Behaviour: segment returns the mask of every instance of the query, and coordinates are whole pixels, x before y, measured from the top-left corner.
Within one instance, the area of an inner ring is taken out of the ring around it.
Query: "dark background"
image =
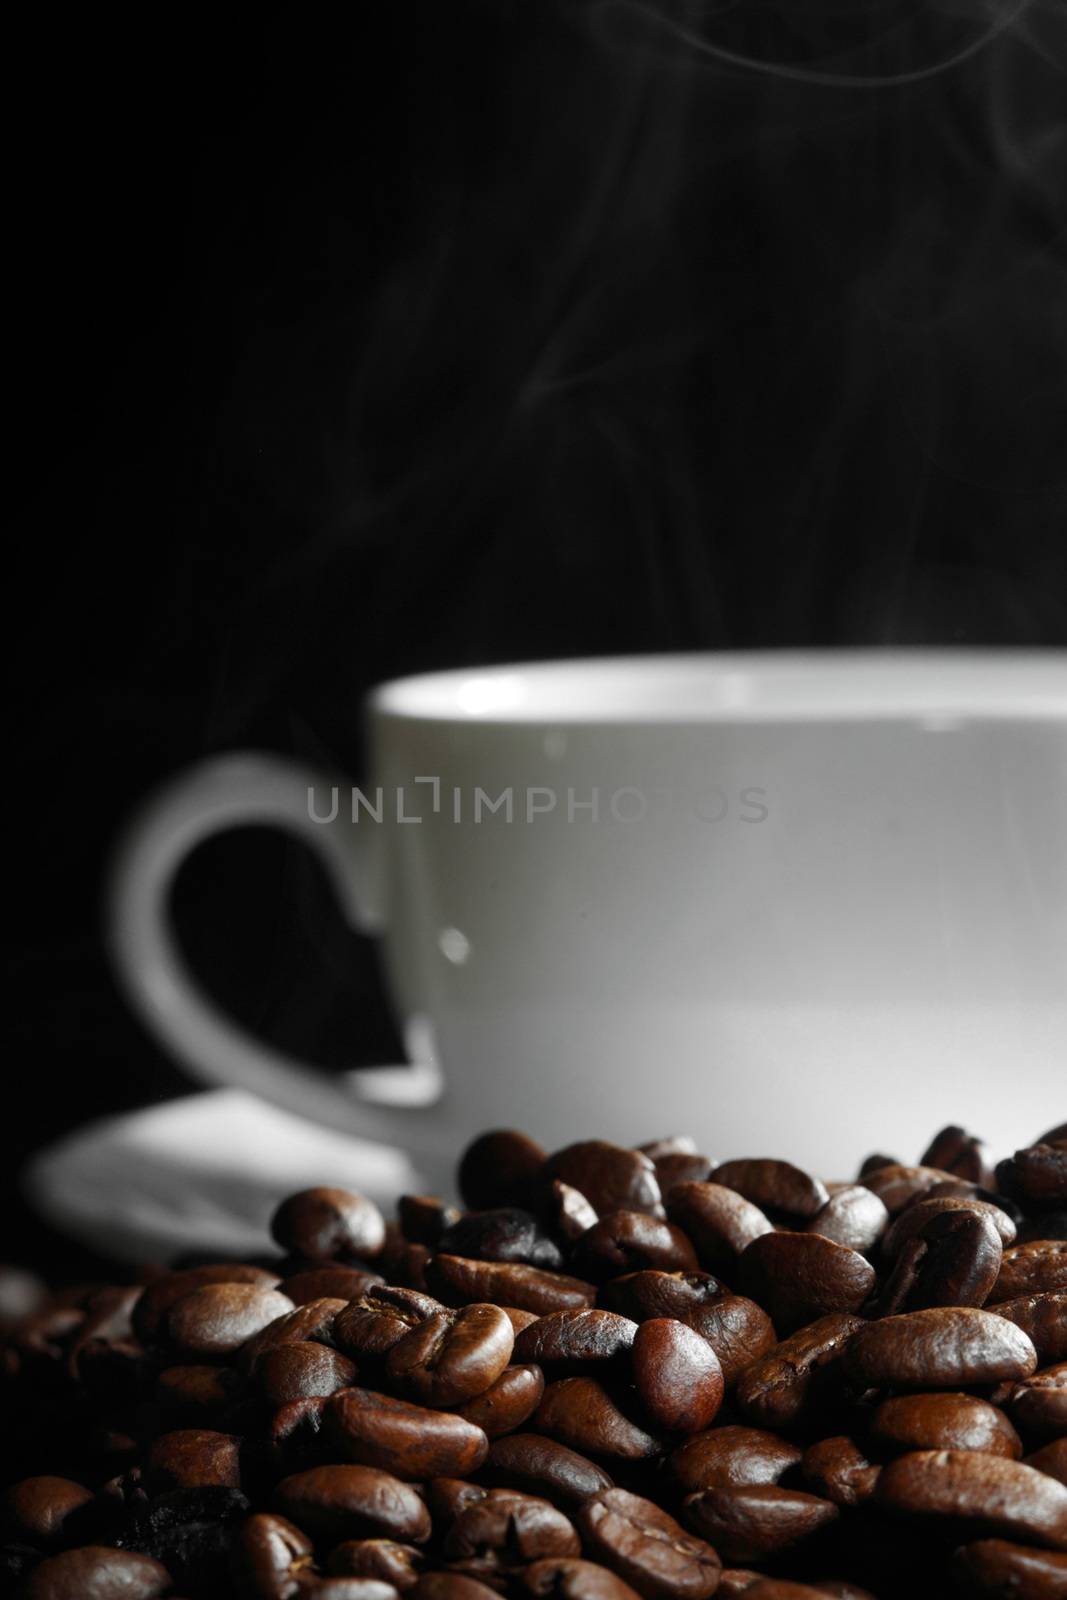
[[[9,785],[10,1090],[4,1169],[9,1196],[21,1156],[84,1118],[187,1087],[118,1002],[101,953],[98,897],[120,819],[158,782],[194,758],[236,746],[277,749],[357,770],[359,695],[376,680],[416,668],[562,654],[839,644],[1067,645],[1064,188],[1067,19],[1059,6],[893,0],[630,5],[569,0],[397,0],[359,7],[341,30],[292,13],[226,33],[182,19],[32,23],[16,45],[10,399],[16,417],[6,547],[15,759]],[[193,966],[250,1024],[329,1066],[396,1055],[370,952],[341,926],[314,863],[279,839],[251,832],[206,846],[183,873],[176,906]],[[9,1197],[6,1254],[25,1260],[57,1247]]]

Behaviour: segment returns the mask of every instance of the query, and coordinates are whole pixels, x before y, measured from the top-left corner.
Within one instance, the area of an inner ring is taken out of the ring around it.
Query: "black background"
[[[359,7],[341,28],[294,13],[223,32],[202,20],[40,22],[15,42],[9,397],[15,417],[6,546],[14,751],[7,921],[12,976],[6,1183],[27,1151],[88,1116],[188,1087],[122,1008],[105,969],[98,928],[101,876],[120,821],[154,784],[195,757],[236,746],[272,748],[358,769],[357,703],[368,684],[414,668],[564,654],[782,645],[1067,643],[1064,457],[1064,12],[1051,5],[854,3],[584,4],[577,0],[430,0]],[[259,1030],[330,1065],[396,1055],[371,955],[339,922],[314,864],[276,838],[249,833],[206,846],[182,874],[177,909],[191,961],[218,994]],[[7,1254],[29,1259],[49,1242],[12,1200]]]

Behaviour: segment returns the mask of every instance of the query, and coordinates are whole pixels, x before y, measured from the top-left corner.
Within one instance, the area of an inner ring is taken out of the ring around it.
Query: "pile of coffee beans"
[[[137,1284],[74,1287],[33,1304],[32,1284],[14,1279],[22,1310],[3,1343],[4,1444],[19,1466],[4,1499],[0,1593],[28,1600],[212,1600],[543,1600],[799,1600],[966,1596],[1067,1597],[1067,1125],[987,1170],[980,1143],[957,1127],[943,1129],[917,1165],[872,1155],[853,1183],[827,1183],[782,1159],[709,1160],[682,1137],[626,1148],[592,1139],[549,1154],[523,1133],[499,1130],[476,1139],[459,1163],[461,1208],[435,1196],[402,1196],[394,1223],[360,1195],[325,1186],[287,1198],[273,1218],[277,1257],[145,1272]]]

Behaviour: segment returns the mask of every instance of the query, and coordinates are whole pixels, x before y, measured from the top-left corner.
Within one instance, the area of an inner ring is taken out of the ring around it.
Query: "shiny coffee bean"
[[[598,1220],[597,1213],[580,1191],[558,1179],[553,1179],[545,1185],[540,1201],[541,1213],[550,1232],[566,1245],[574,1244]]]
[[[432,1532],[429,1512],[415,1488],[385,1472],[367,1465],[322,1465],[281,1480],[274,1492],[274,1504],[280,1513],[313,1538],[337,1541],[363,1536],[390,1538],[417,1545],[426,1541]]]
[[[795,1232],[774,1232],[754,1240],[741,1256],[738,1268],[738,1283],[743,1292],[767,1309],[777,1329],[784,1334],[834,1312],[857,1312],[869,1296],[876,1282],[876,1272],[864,1256],[821,1235]]]
[[[667,1215],[691,1240],[701,1266],[726,1272],[753,1238],[773,1232],[775,1226],[761,1210],[741,1194],[716,1182],[682,1182],[673,1186],[667,1199]]]
[[[743,1371],[774,1346],[778,1337],[768,1314],[751,1299],[724,1291],[716,1279],[705,1273],[673,1274],[642,1272],[614,1280],[599,1291],[598,1303],[640,1322],[653,1317],[671,1317],[685,1323],[705,1339],[718,1357],[727,1389],[731,1389]]]
[[[993,1206],[1007,1217],[1017,1231],[1024,1218],[1022,1208],[1011,1198],[995,1190],[957,1178],[934,1184],[916,1204],[942,1199],[967,1200]],[[1009,1244],[1015,1242],[1014,1238],[1002,1238],[1002,1243]]]
[[[502,1130],[484,1134],[475,1139],[464,1153],[459,1165],[458,1184],[465,1205],[472,1211],[489,1210],[497,1207],[524,1204],[545,1163],[546,1153],[541,1146],[524,1134],[513,1130]]]
[[[331,1550],[325,1567],[329,1575],[368,1578],[388,1583],[399,1593],[405,1593],[416,1584],[423,1568],[424,1556],[414,1545],[384,1538],[371,1538],[341,1542]]]
[[[683,1492],[692,1493],[706,1488],[738,1486],[749,1484],[775,1484],[801,1461],[802,1452],[799,1446],[770,1431],[736,1425],[725,1425],[696,1434],[675,1449],[669,1459],[670,1474]]]
[[[358,1387],[341,1391],[326,1402],[325,1428],[334,1448],[347,1460],[378,1468],[409,1481],[438,1476],[464,1477],[482,1465],[488,1452],[488,1441],[482,1430],[454,1413],[429,1409]]]
[[[929,1518],[950,1519],[991,1534],[1067,1551],[1067,1487],[1018,1461],[976,1452],[925,1451],[898,1456],[882,1469],[875,1496],[878,1503],[894,1512]]]
[[[487,1474],[496,1482],[541,1495],[566,1508],[577,1505],[600,1490],[613,1486],[612,1479],[602,1467],[559,1441],[537,1433],[516,1433],[494,1441],[489,1452]]]
[[[267,1353],[290,1344],[312,1342],[333,1347],[335,1327],[340,1316],[347,1308],[347,1302],[334,1298],[324,1298],[308,1302],[277,1317],[246,1343],[241,1350],[238,1358],[239,1366],[251,1375]]]
[[[958,1393],[921,1393],[892,1397],[881,1402],[874,1413],[870,1428],[872,1442],[883,1452],[896,1454],[916,1450],[970,1450],[1017,1459],[1022,1455],[1022,1446],[1015,1429],[1002,1411],[985,1400]]]
[[[638,1324],[611,1310],[583,1309],[547,1313],[518,1335],[515,1343],[514,1360],[535,1362],[554,1376],[560,1374],[561,1369],[583,1369],[607,1362],[618,1362],[632,1347]]]
[[[572,1269],[587,1280],[599,1283],[628,1272],[647,1269],[667,1271],[696,1271],[698,1264],[696,1254],[687,1236],[673,1224],[638,1211],[616,1211],[603,1216],[576,1243],[571,1260]]]
[[[293,1594],[296,1578],[312,1569],[313,1543],[302,1530],[283,1517],[267,1513],[256,1513],[248,1518],[237,1531],[231,1554],[232,1573],[241,1593],[270,1600]]]
[[[689,1535],[674,1519],[654,1502],[616,1487],[595,1495],[581,1506],[576,1516],[586,1554],[611,1569],[646,1600],[706,1600],[718,1587],[721,1563],[715,1550],[702,1538]]]
[[[971,1308],[945,1307],[916,1311],[866,1324],[855,1332],[842,1356],[846,1375],[867,1387],[890,1387],[908,1389],[951,1388],[1025,1378],[1037,1368],[1037,1355],[1031,1340],[1010,1322],[987,1311]]]
[[[626,1149],[606,1141],[590,1140],[570,1145],[549,1158],[543,1171],[547,1180],[557,1179],[578,1188],[600,1217],[619,1210],[635,1210],[662,1217],[662,1198],[652,1159],[639,1151]]]
[[[470,1213],[459,1217],[442,1232],[436,1246],[443,1254],[501,1263],[517,1263],[552,1271],[562,1267],[563,1259],[560,1249],[531,1212],[515,1207],[510,1207]]]
[[[949,1210],[932,1214],[901,1248],[892,1271],[868,1309],[868,1315],[891,1315],[938,1306],[983,1306],[996,1282],[1002,1259],[1000,1236],[988,1215],[966,1210]]]
[[[1029,1378],[1012,1387],[1005,1404],[1013,1422],[1030,1442],[1067,1436],[1067,1361],[1039,1371]]]
[[[1026,1296],[990,1304],[987,1308],[991,1313],[1008,1320],[1025,1333],[1034,1345],[1040,1364],[1047,1365],[1067,1358],[1067,1290]]]
[[[686,1152],[676,1151],[653,1158],[656,1174],[665,1206],[670,1192],[679,1184],[690,1182],[707,1181],[710,1177],[714,1164],[709,1158],[696,1152]]]
[[[806,1231],[820,1235],[840,1245],[862,1253],[870,1252],[889,1227],[889,1214],[882,1202],[871,1190],[860,1184],[846,1186],[834,1192],[824,1206],[806,1223]]]
[[[530,1564],[519,1575],[520,1592],[540,1600],[637,1600],[636,1592],[618,1576],[603,1565],[577,1558],[543,1560]]]
[[[294,1309],[292,1301],[279,1291],[248,1284],[221,1282],[197,1287],[172,1305],[166,1317],[167,1341],[186,1356],[218,1358],[232,1354],[278,1318]]]
[[[434,1571],[421,1574],[415,1586],[407,1592],[416,1600],[498,1600],[497,1591],[486,1584],[459,1573],[444,1571]]]
[[[1010,1217],[999,1207],[969,1196],[961,1198],[931,1196],[918,1200],[898,1214],[886,1233],[882,1243],[883,1256],[890,1260],[895,1258],[906,1241],[920,1232],[933,1217],[952,1211],[969,1211],[988,1218],[997,1230],[1002,1246],[1007,1247],[1013,1244],[1016,1234],[1016,1228]]]
[[[521,1428],[536,1412],[544,1392],[545,1379],[539,1366],[532,1364],[511,1364],[487,1389],[456,1409],[458,1415],[479,1428],[492,1440]]]
[[[425,1405],[443,1407],[461,1405],[488,1389],[500,1376],[509,1363],[514,1345],[514,1330],[506,1314],[493,1304],[472,1304],[454,1312],[442,1312],[415,1327],[391,1349],[385,1362],[388,1381],[396,1391]]]
[[[65,1522],[72,1514],[91,1502],[94,1497],[91,1490],[72,1480],[54,1476],[41,1475],[20,1480],[4,1491],[2,1515],[6,1536],[13,1541],[46,1548],[62,1542]]]
[[[722,1404],[724,1383],[721,1365],[710,1345],[690,1327],[676,1319],[650,1319],[637,1327],[631,1354],[633,1379],[644,1413],[652,1428],[658,1432],[693,1433],[709,1426]]]
[[[1039,1240],[1015,1246],[1004,1251],[999,1275],[988,1299],[991,1305],[1029,1295],[1067,1291],[1067,1241]]]
[[[707,1489],[687,1497],[683,1505],[686,1524],[713,1545],[720,1555],[733,1562],[763,1561],[806,1540],[838,1519],[839,1508],[829,1501],[803,1491],[768,1485],[746,1485],[734,1487]]]
[[[809,1491],[841,1507],[852,1507],[864,1503],[873,1494],[881,1468],[872,1464],[851,1438],[840,1435],[821,1440],[809,1446],[802,1457],[801,1472]]]
[[[558,1380],[547,1385],[532,1424],[534,1429],[581,1453],[609,1459],[638,1460],[652,1457],[661,1452],[661,1441],[624,1412],[615,1398],[599,1381],[591,1377],[577,1376]]]
[[[816,1215],[829,1200],[829,1192],[821,1181],[787,1161],[763,1158],[727,1161],[713,1170],[714,1183],[737,1191],[762,1210],[801,1220],[808,1220]]]
[[[1067,1434],[1025,1456],[1025,1463],[1067,1485]]]
[[[426,1487],[426,1497],[435,1526],[439,1533],[443,1527],[450,1526],[457,1516],[467,1505],[475,1503],[485,1498],[489,1491],[486,1487],[462,1479],[440,1476],[432,1479]]]
[[[154,1600],[171,1592],[170,1576],[162,1564],[150,1557],[130,1551],[106,1547],[83,1546],[49,1557],[32,1570],[19,1600]]]
[[[863,1175],[860,1181],[882,1201],[891,1217],[895,1217],[909,1205],[936,1185],[952,1179],[953,1175],[941,1169],[923,1166],[898,1165],[880,1167]]]
[[[401,1195],[397,1205],[397,1218],[402,1235],[406,1241],[436,1247],[443,1232],[461,1220],[463,1214],[460,1209],[435,1196],[417,1195]]]
[[[172,1307],[196,1289],[215,1283],[242,1283],[267,1290],[277,1288],[279,1283],[278,1275],[252,1265],[239,1263],[221,1263],[162,1274],[146,1287],[132,1309],[131,1324],[136,1335],[147,1344],[154,1344],[164,1335],[167,1317]]]
[[[380,1253],[385,1241],[385,1222],[377,1206],[364,1196],[340,1188],[318,1187],[298,1192],[283,1201],[271,1218],[271,1233],[281,1247],[313,1261],[329,1261],[353,1257],[371,1260]]]
[[[277,1346],[263,1354],[255,1363],[254,1376],[258,1389],[273,1406],[280,1406],[294,1400],[318,1395],[327,1396],[354,1383],[357,1369],[353,1362],[337,1351],[315,1341],[297,1341]]]
[[[968,1134],[961,1126],[949,1125],[940,1131],[931,1142],[920,1159],[921,1166],[938,1168],[977,1183],[982,1183],[985,1171],[982,1153],[982,1141]]]
[[[325,1416],[326,1397],[316,1396],[289,1402],[277,1409],[271,1417],[266,1442],[267,1453],[278,1474],[285,1475],[319,1463],[326,1457],[326,1446],[323,1428]]]
[[[494,1489],[483,1499],[460,1510],[444,1538],[443,1553],[448,1561],[461,1561],[492,1554],[504,1568],[514,1568],[539,1559],[576,1557],[582,1554],[581,1544],[572,1522],[548,1500],[512,1490]]]
[[[952,1571],[960,1591],[972,1600],[995,1600],[999,1597],[1011,1596],[1018,1600],[1067,1600],[1067,1555],[998,1539],[985,1539],[962,1546],[953,1556]]]
[[[237,1489],[241,1486],[240,1438],[234,1435],[205,1429],[184,1429],[161,1434],[153,1441],[148,1453],[144,1481],[146,1490],[151,1496],[175,1489],[193,1489],[214,1486]]]
[[[433,1290],[446,1304],[455,1306],[476,1302],[515,1306],[541,1315],[551,1311],[593,1305],[597,1292],[592,1284],[567,1275],[518,1264],[485,1262],[438,1253],[427,1266],[427,1280]]]
[[[340,1265],[329,1265],[311,1268],[287,1277],[279,1286],[298,1308],[310,1302],[323,1299],[357,1300],[373,1287],[386,1281],[376,1272]]]
[[[158,1376],[156,1387],[156,1402],[170,1415],[182,1415],[197,1420],[220,1416],[245,1397],[247,1385],[243,1375],[231,1368],[209,1365],[181,1365],[164,1369]]]
[[[339,1309],[330,1331],[330,1342],[358,1364],[381,1365],[391,1349],[413,1329],[445,1310],[440,1301],[416,1291],[391,1288],[379,1295],[375,1290]]]
[[[737,1402],[744,1417],[755,1425],[769,1429],[788,1428],[812,1416],[818,1409],[831,1370],[856,1336],[869,1325],[860,1318],[842,1313],[834,1313],[821,1318],[782,1341],[746,1369],[740,1377],[737,1388]]]

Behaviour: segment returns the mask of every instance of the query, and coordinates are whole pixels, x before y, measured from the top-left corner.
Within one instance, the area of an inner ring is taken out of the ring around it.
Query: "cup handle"
[[[379,931],[379,910],[373,906],[368,862],[358,860],[353,831],[336,817],[313,814],[311,798],[331,794],[331,783],[319,773],[270,755],[250,753],[213,758],[179,775],[148,801],[121,839],[109,882],[107,933],[112,963],[128,1001],[165,1048],[197,1079],[249,1090],[299,1116],[366,1137],[406,1145],[426,1145],[433,1121],[417,1113],[441,1096],[441,1078],[434,1061],[348,1073],[343,1091],[316,1069],[257,1040],[218,1008],[198,986],[179,951],[169,910],[170,890],[179,867],[197,844],[226,829],[252,824],[276,825],[312,845],[323,864],[348,922],[364,932]]]

